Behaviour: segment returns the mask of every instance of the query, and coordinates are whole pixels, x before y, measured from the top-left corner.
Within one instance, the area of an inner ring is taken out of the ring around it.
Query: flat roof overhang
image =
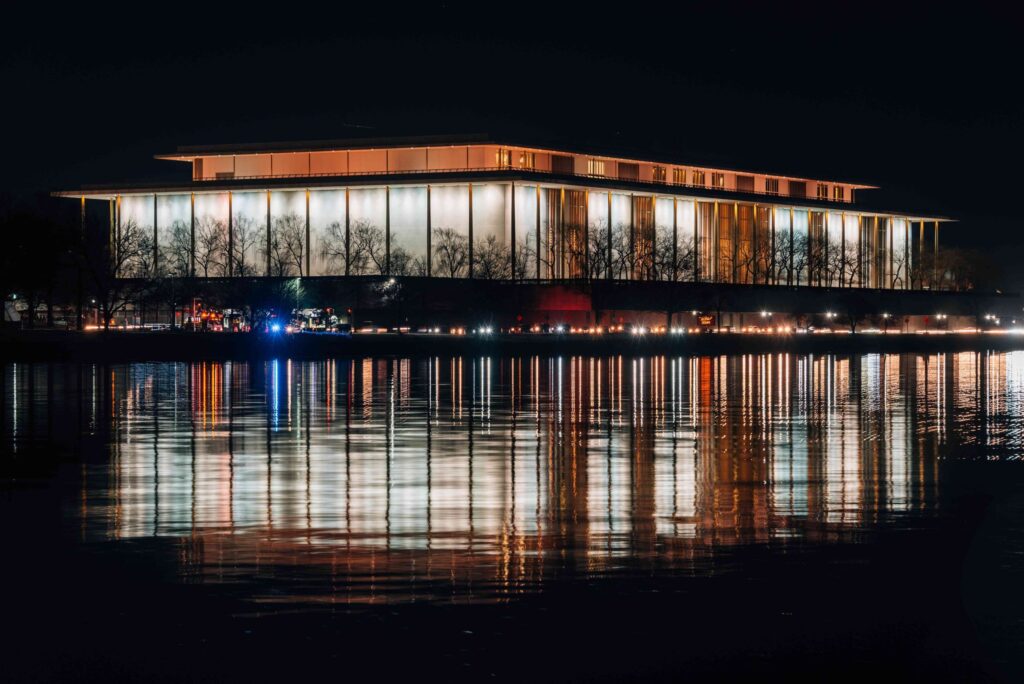
[[[813,182],[839,183],[859,190],[878,189],[878,186],[852,181],[818,178],[790,174],[740,169],[709,161],[682,162],[654,156],[644,158],[635,151],[624,151],[620,154],[613,150],[593,148],[585,146],[540,145],[536,142],[530,144],[506,140],[496,140],[484,135],[467,135],[463,136],[429,136],[417,138],[376,138],[260,143],[246,143],[230,145],[181,146],[176,153],[154,155],[155,159],[189,162],[201,157],[322,152],[338,152],[354,150],[382,150],[448,147],[461,147],[469,145],[490,145],[518,148],[541,153],[579,154],[607,160],[704,168],[733,173],[755,175],[765,175],[780,179]]]
[[[419,172],[399,174],[370,174],[327,176],[308,176],[191,181],[181,184],[138,184],[111,186],[87,186],[77,190],[54,191],[52,196],[92,200],[112,200],[127,194],[168,194],[319,189],[340,187],[403,185],[447,185],[474,182],[515,182],[577,188],[582,190],[594,188],[611,191],[637,192],[656,195],[761,204],[780,205],[884,216],[900,216],[915,221],[956,222],[949,217],[873,208],[855,204],[813,198],[738,192],[595,177],[566,176],[544,172],[531,172],[520,169],[496,170],[490,171],[458,172]]]

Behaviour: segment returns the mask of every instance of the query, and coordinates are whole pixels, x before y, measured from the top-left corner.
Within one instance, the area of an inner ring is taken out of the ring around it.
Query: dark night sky
[[[1013,10],[973,3],[956,11],[922,5],[810,3],[778,7],[773,3],[727,3],[725,7],[646,6],[635,2],[612,6],[596,3],[571,10],[523,3],[425,3],[410,11],[390,2],[328,11],[297,3],[227,12],[204,6],[132,4],[121,10],[44,11],[10,15],[0,71],[8,97],[0,110],[6,136],[2,186],[7,203],[24,203],[41,191],[134,179],[184,178],[187,167],[151,159],[184,144],[476,132],[631,148],[685,161],[714,161],[733,167],[863,181],[883,187],[861,197],[873,207],[932,212],[961,220],[942,234],[949,243],[985,249],[1001,259],[1008,287],[1024,290],[1024,275],[1014,271],[1023,247],[1019,164],[1024,152],[1024,93],[1020,85],[1022,17]]]

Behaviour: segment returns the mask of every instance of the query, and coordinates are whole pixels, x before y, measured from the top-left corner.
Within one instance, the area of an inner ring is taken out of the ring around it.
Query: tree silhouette
[[[141,279],[139,269],[140,257],[143,253],[153,251],[149,230],[143,231],[134,220],[127,220],[119,228],[110,231],[108,240],[98,236],[99,231],[93,230],[93,239],[87,237],[81,241],[79,254],[81,266],[90,283],[90,288],[103,317],[103,327],[107,329],[113,316],[124,308],[132,298],[151,285],[151,281]]]
[[[340,222],[336,221],[327,225],[320,241],[320,255],[325,262],[329,272],[337,274],[348,274],[352,271],[351,253],[348,236],[345,225]]]
[[[468,269],[469,253],[468,237],[451,228],[443,227],[433,228],[432,234],[433,272],[451,278],[464,277]]]
[[[254,254],[258,252],[257,246],[261,236],[261,230],[257,228],[255,221],[250,217],[240,214],[236,214],[233,221],[232,230],[232,271],[234,276],[241,277],[249,277],[258,275],[263,269],[256,264],[253,259]]]
[[[226,222],[207,215],[202,217],[196,222],[195,239],[195,261],[197,274],[203,277],[220,276],[226,275],[228,238]]]
[[[489,234],[484,240],[477,243],[474,250],[474,257],[473,268],[475,277],[485,279],[507,279],[511,277],[511,257],[510,250],[498,241],[497,237]]]
[[[270,244],[270,261],[271,275],[279,277],[301,276],[305,274],[305,218],[295,213],[291,213],[273,219]]]
[[[371,273],[382,275],[386,274],[387,245],[385,232],[367,219],[359,219],[350,226],[350,273],[366,275]]]
[[[161,272],[172,277],[190,277],[192,273],[192,266],[194,259],[190,224],[182,220],[176,220],[172,223],[169,233],[169,242],[165,245],[160,245]]]

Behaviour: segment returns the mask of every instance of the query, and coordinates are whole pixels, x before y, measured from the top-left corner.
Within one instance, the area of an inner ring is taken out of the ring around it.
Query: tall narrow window
[[[673,169],[673,183],[679,185],[686,185],[686,169],[677,167]]]
[[[766,178],[765,185],[765,190],[767,194],[774,195],[779,195],[779,179],[775,178]]]
[[[605,176],[605,163],[602,159],[588,159],[588,175],[599,176]]]
[[[816,192],[817,199],[828,200],[828,185],[824,183],[818,183],[817,186],[817,194]]]
[[[694,169],[692,172],[692,185],[698,187],[704,187],[706,183],[705,174],[703,170]]]
[[[711,176],[711,186],[714,188],[718,188],[720,189],[725,188],[725,173],[713,172]]]
[[[657,166],[657,165],[653,167],[652,172],[653,181],[663,183],[666,181],[666,168],[663,166]]]
[[[845,193],[844,192],[845,188],[840,185],[834,185],[832,189],[832,199],[836,201],[844,201],[845,197],[844,198]]]
[[[512,151],[505,149],[499,149],[496,153],[496,163],[498,167],[510,167],[512,164]]]

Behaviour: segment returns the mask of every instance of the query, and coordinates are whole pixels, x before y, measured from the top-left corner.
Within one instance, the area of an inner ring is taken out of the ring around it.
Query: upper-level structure
[[[851,182],[742,171],[712,166],[655,161],[527,146],[502,144],[485,141],[476,142],[470,137],[458,144],[420,139],[417,144],[404,145],[393,140],[339,141],[230,146],[184,147],[174,154],[158,155],[157,158],[191,163],[193,181],[307,178],[372,175],[427,175],[488,171],[525,171],[581,178],[604,179],[785,197],[852,203],[858,190],[874,187]]]
[[[845,181],[818,179],[504,143],[476,137],[191,147],[157,158],[190,163],[192,174],[179,182],[157,185],[142,183],[57,193],[78,199],[108,201],[113,252],[125,277],[305,277],[370,275],[529,280],[589,279],[652,280],[770,285],[915,289],[941,286],[932,253],[937,247],[940,218],[904,212],[869,209],[856,202],[858,192],[872,186]]]

